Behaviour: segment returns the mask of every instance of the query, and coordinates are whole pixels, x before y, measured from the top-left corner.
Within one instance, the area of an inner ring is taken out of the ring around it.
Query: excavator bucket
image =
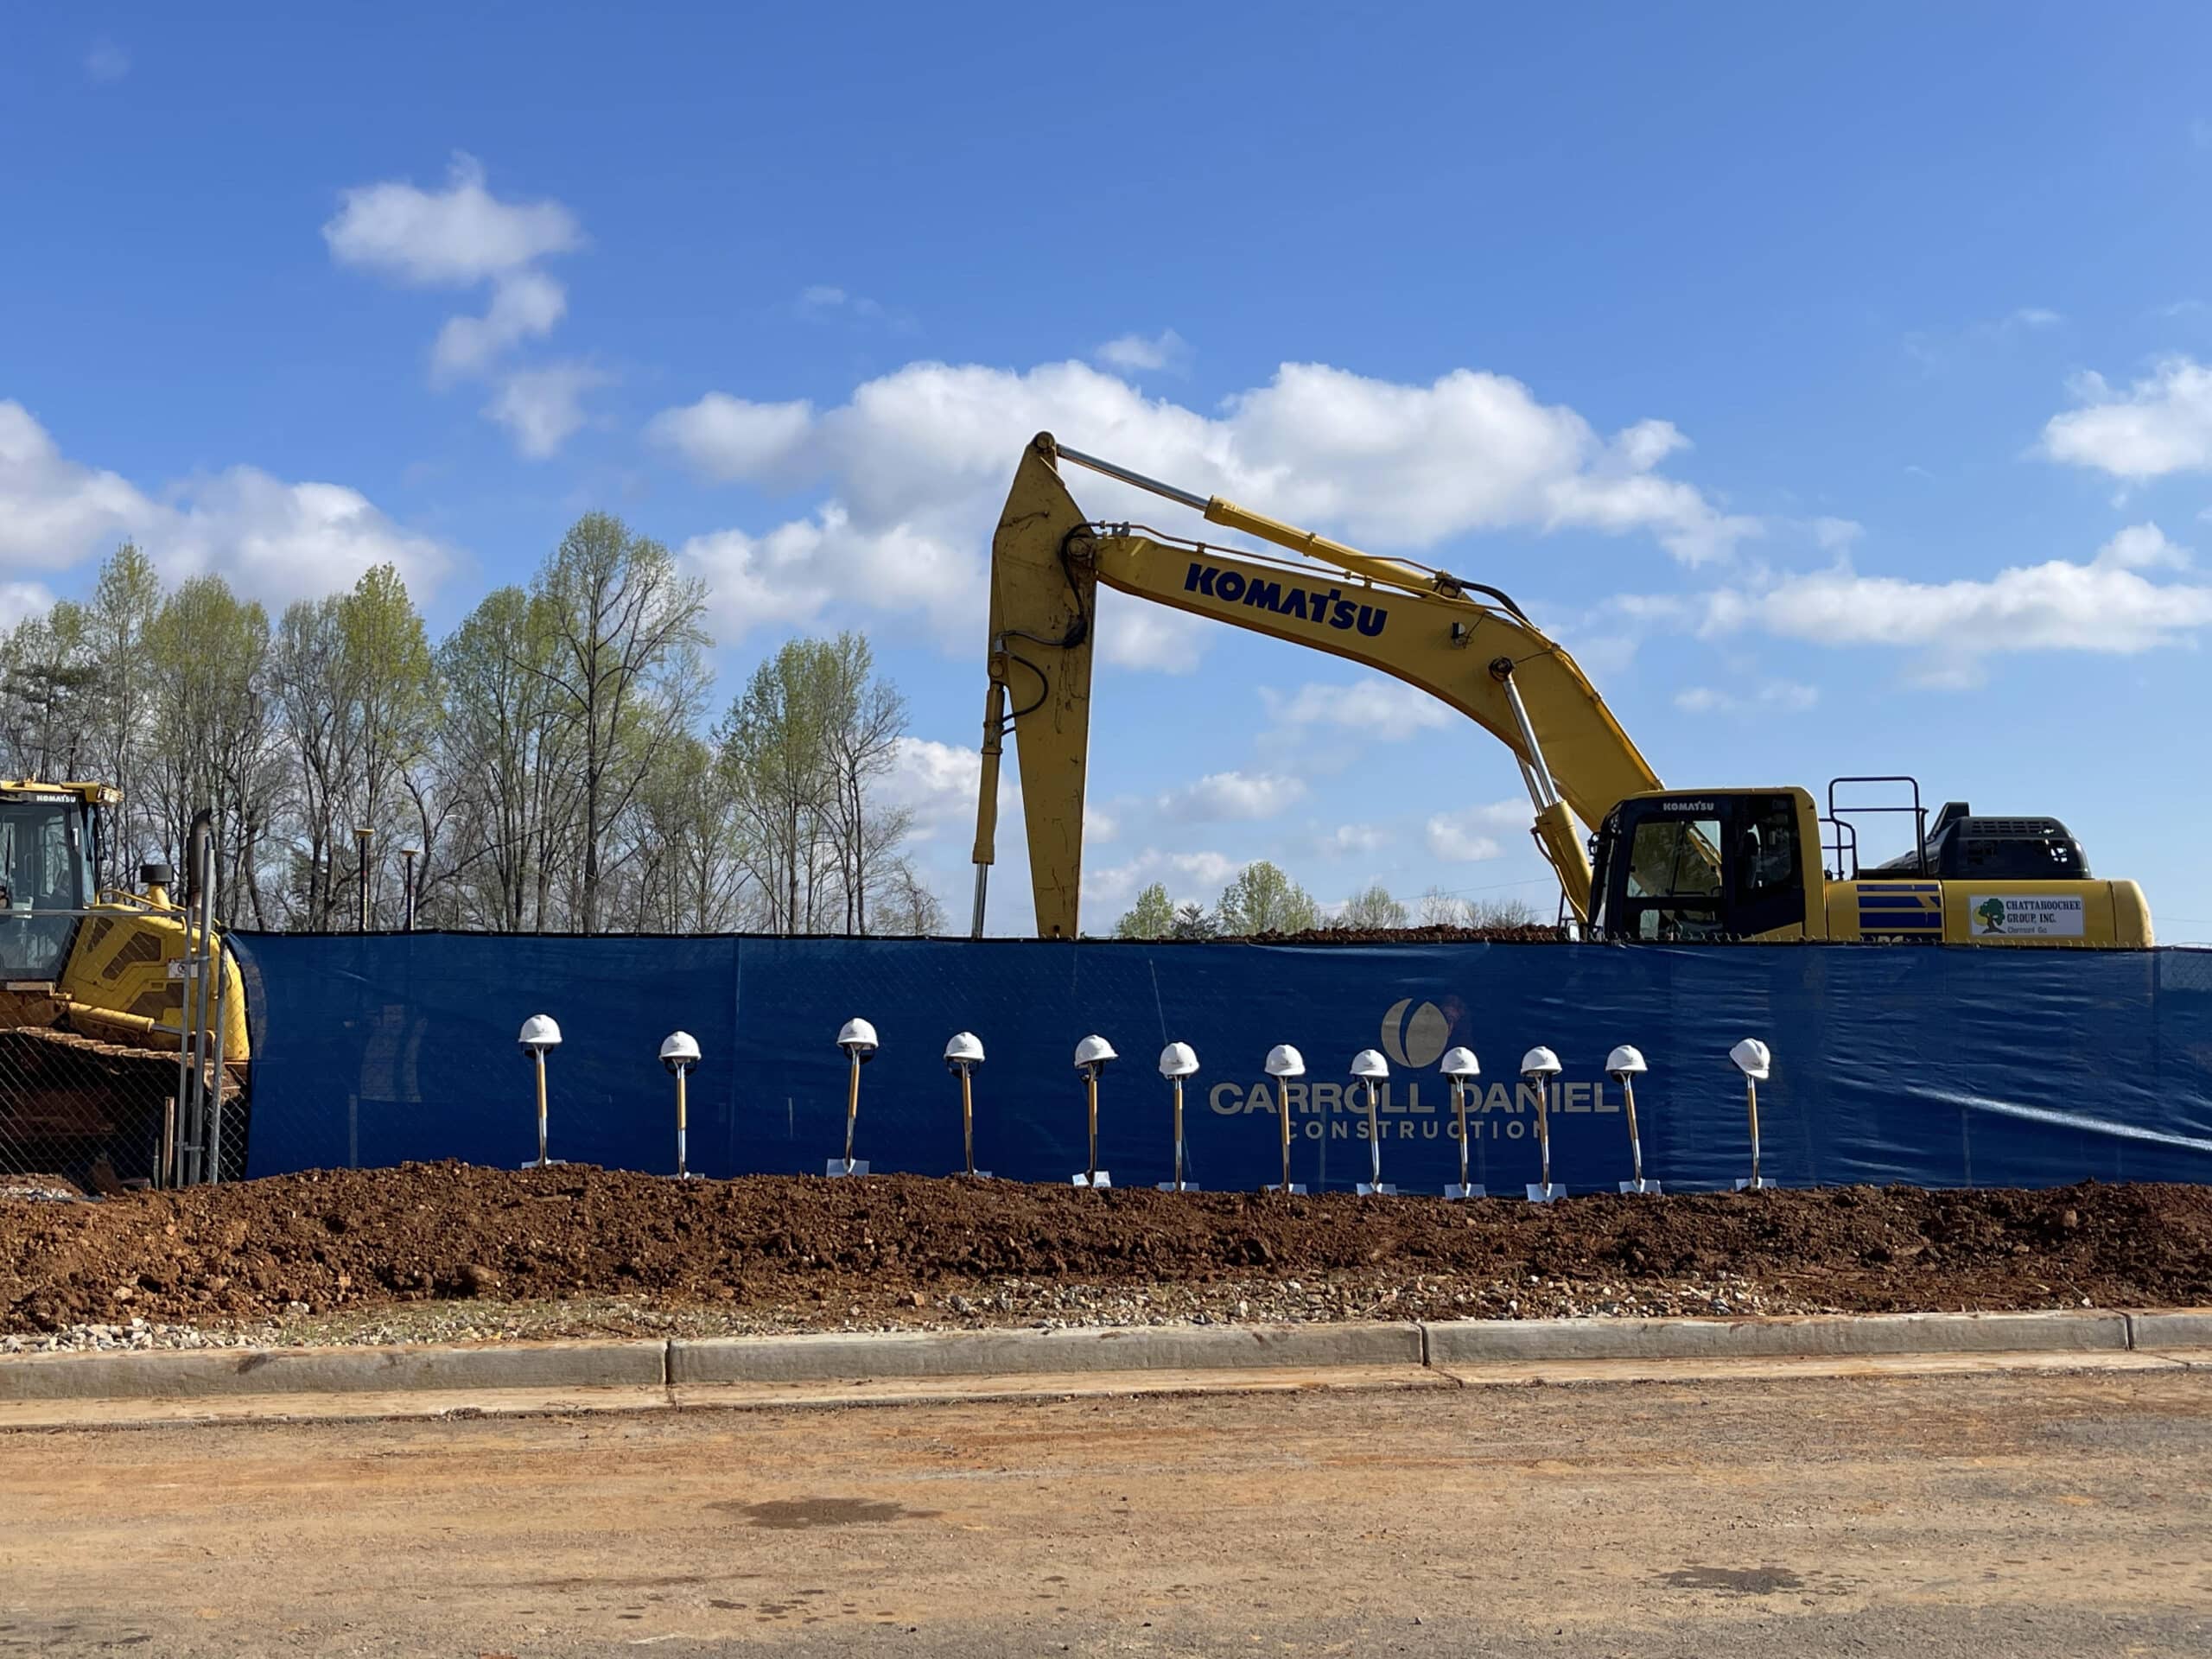
[[[1057,473],[1049,437],[1042,435],[1025,451],[993,540],[988,648],[989,687],[985,719],[975,861],[978,868],[975,931],[982,931],[983,883],[994,861],[1000,760],[1004,731],[1015,733],[1039,937],[1073,939],[1077,933],[1096,578],[1087,552],[1087,522]]]

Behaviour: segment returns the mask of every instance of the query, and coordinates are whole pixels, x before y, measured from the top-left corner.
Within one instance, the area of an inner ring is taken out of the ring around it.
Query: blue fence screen
[[[1602,1065],[1613,1045],[1635,1043],[1650,1064],[1636,1096],[1648,1174],[1681,1190],[1726,1187],[1749,1167],[1744,1089],[1726,1052],[1742,1036],[1766,1040],[1776,1065],[1759,1096],[1764,1174],[1784,1185],[2054,1185],[2084,1179],[2212,1180],[2212,951],[2095,952],[1803,945],[1686,948],[1528,944],[1323,947],[713,938],[568,938],[427,934],[238,937],[255,1020],[250,1173],[448,1158],[515,1166],[536,1155],[534,1090],[515,1037],[526,1015],[552,1014],[566,1039],[549,1063],[552,1156],[643,1171],[673,1169],[674,1091],[656,1056],[669,1031],[689,1029],[705,1056],[690,1084],[690,1167],[705,1174],[818,1172],[842,1147],[847,1065],[833,1039],[849,1016],[873,1021],[882,1049],[863,1074],[855,1153],[879,1171],[943,1174],[962,1167],[958,1087],[940,1058],[951,1033],[973,1030],[988,1055],[975,1079],[977,1164],[1004,1178],[1064,1182],[1086,1165],[1084,1102],[1071,1051],[1086,1033],[1103,1033],[1121,1052],[1102,1084],[1099,1160],[1119,1185],[1158,1182],[1171,1173],[1170,1095],[1155,1058],[1168,1040],[1193,1045],[1202,1068],[1185,1090],[1189,1178],[1205,1188],[1251,1188],[1277,1178],[1280,1103],[1261,1066],[1273,1044],[1298,1046],[1309,1073],[1294,1103],[1294,1179],[1321,1190],[1365,1179],[1370,1147],[1347,1069],[1357,1050],[1383,1052],[1393,1073],[1378,1120],[1384,1180],[1431,1192],[1458,1178],[1458,1141],[1439,1057],[1448,1044],[1474,1048],[1484,1074],[1468,1135],[1475,1180],[1510,1194],[1536,1178],[1535,1109],[1516,1075],[1526,1048],[1549,1046],[1566,1066],[1552,1116],[1554,1179],[1573,1191],[1610,1190],[1629,1173],[1626,1122]]]

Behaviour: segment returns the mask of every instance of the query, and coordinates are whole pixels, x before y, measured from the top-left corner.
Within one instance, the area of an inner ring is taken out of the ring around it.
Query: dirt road
[[[624,1652],[1007,1656],[1057,1652],[1634,1656],[2184,1654],[2212,1649],[2212,1375],[2161,1373],[1485,1389],[1422,1393],[961,1405],[857,1411],[702,1412],[624,1417],[15,1433],[0,1440],[0,1652],[561,1656]]]

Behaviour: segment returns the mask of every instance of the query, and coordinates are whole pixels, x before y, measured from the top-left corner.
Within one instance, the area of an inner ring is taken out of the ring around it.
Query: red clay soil
[[[1225,936],[1203,942],[1336,945],[1517,943],[1563,943],[1566,936],[1557,925],[1530,923],[1477,926],[1420,925],[1395,929],[1325,927],[1287,932],[1272,931],[1247,936]]]
[[[1735,1278],[1764,1307],[1863,1310],[2182,1305],[2212,1303],[2212,1187],[2090,1185],[2046,1192],[1849,1188],[1642,1198],[1590,1195],[1540,1206],[1517,1201],[1158,1193],[893,1176],[843,1180],[769,1177],[694,1183],[581,1166],[512,1173],[449,1162],[386,1170],[324,1172],[78,1205],[0,1201],[0,1332],[30,1332],[127,1319],[228,1325],[307,1308],[319,1313],[445,1298],[521,1301],[610,1294],[664,1307],[769,1308],[814,1303],[892,1318],[891,1309],[947,1306],[990,1318],[958,1294],[1020,1281],[1033,1287],[1250,1285],[1422,1286],[1404,1307],[1534,1314],[1572,1305],[1519,1287],[1600,1286],[1632,1304]],[[1374,1310],[1376,1295],[1350,1296],[1349,1311]]]

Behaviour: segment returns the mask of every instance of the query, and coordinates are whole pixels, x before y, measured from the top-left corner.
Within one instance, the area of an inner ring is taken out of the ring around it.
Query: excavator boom
[[[1077,926],[1096,591],[1097,585],[1357,662],[1421,689],[1472,719],[1516,754],[1535,807],[1535,835],[1579,918],[1589,911],[1591,870],[1573,815],[1592,824],[1623,797],[1658,789],[1660,781],[1570,656],[1527,620],[1505,595],[1408,562],[1376,557],[1213,498],[1201,499],[1058,446],[1046,433],[1026,450],[994,538],[982,779],[975,857],[978,873],[975,931],[981,933],[986,875],[995,856],[996,798],[1003,732],[1015,734],[1039,936],[1074,938]],[[1194,508],[1216,522],[1305,556],[1299,563],[1088,520],[1057,469],[1064,456]]]

